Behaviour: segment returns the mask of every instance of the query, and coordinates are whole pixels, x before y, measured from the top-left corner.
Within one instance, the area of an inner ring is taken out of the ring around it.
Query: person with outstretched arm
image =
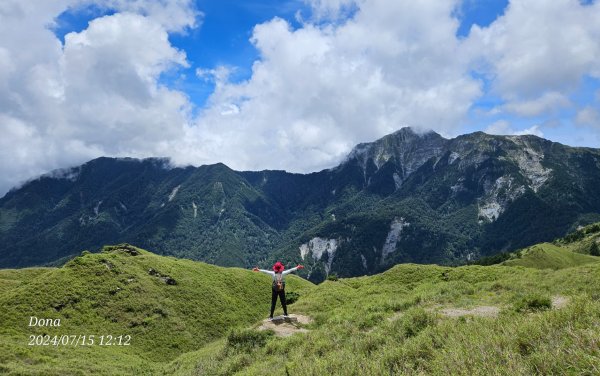
[[[298,265],[295,267],[288,270],[284,270],[284,265],[278,261],[273,266],[273,271],[265,270],[254,267],[253,270],[267,274],[271,275],[273,280],[272,287],[272,295],[271,308],[270,313],[269,320],[272,320],[278,295],[284,312],[284,317],[288,317],[285,295],[285,275],[304,268],[304,265]]]

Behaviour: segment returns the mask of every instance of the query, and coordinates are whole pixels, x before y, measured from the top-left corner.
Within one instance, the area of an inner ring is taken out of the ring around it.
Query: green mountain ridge
[[[100,158],[75,168],[53,173],[30,182],[0,198],[0,267],[20,267],[50,264],[73,256],[73,250],[84,249],[99,251],[103,244],[132,243],[161,254],[193,259],[224,266],[267,266],[279,257],[307,264],[304,276],[315,282],[322,281],[331,273],[346,277],[379,273],[398,263],[434,263],[450,265],[463,264],[480,257],[515,250],[563,236],[576,228],[600,220],[600,150],[585,148],[573,148],[532,136],[493,136],[478,132],[448,140],[433,132],[419,134],[407,127],[372,143],[359,144],[338,167],[309,174],[295,174],[282,171],[235,171],[222,164],[194,167],[173,167],[164,159],[143,160]]]
[[[237,268],[225,268],[194,261],[157,255],[129,245],[111,246],[96,254],[85,252],[59,268],[0,269],[0,372],[12,375],[234,375],[263,375],[275,369],[295,375],[329,374],[333,375],[430,374],[482,375],[487,374],[594,374],[599,361],[600,309],[600,258],[573,252],[589,248],[600,236],[594,226],[589,226],[551,244],[539,244],[529,249],[552,249],[564,256],[569,252],[593,261],[573,267],[569,263],[547,267],[547,260],[531,257],[532,252],[523,252],[520,260],[528,260],[530,268],[518,265],[468,266],[455,267],[409,264],[397,265],[378,275],[331,280],[315,285],[294,275],[289,276],[287,293],[295,292],[299,299],[289,307],[290,312],[303,314],[313,318],[314,322],[303,327],[308,331],[283,338],[257,329],[267,314],[270,301],[270,280],[268,276]],[[31,336],[46,335],[50,338],[57,335],[95,335],[96,344],[90,346],[28,345]],[[131,336],[129,345],[99,346],[100,335]],[[61,327],[28,327],[30,316],[61,320]]]
[[[553,269],[559,269],[584,265],[589,263],[598,262],[597,257],[576,253],[566,249],[547,243],[542,244],[530,247],[523,252],[519,258],[508,260],[502,263],[505,265],[531,267],[544,269],[548,268]]]
[[[513,266],[522,266],[543,269],[560,269],[582,265],[590,263],[597,262],[600,255],[600,224],[596,223],[585,227],[581,227],[564,238],[558,239],[551,243],[544,243],[538,244],[510,253],[504,253],[489,257],[483,258],[474,262],[475,264],[484,265],[488,265],[499,264]]]

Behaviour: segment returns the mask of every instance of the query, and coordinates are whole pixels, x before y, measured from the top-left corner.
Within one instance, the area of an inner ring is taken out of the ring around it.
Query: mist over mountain
[[[323,280],[330,273],[345,276],[372,274],[403,262],[456,264],[560,237],[579,226],[600,220],[600,149],[570,147],[533,136],[494,136],[479,132],[446,139],[434,132],[419,134],[407,127],[374,142],[357,145],[344,161],[334,168],[308,174],[295,174],[282,171],[235,171],[222,164],[174,168],[164,159],[130,159],[98,158],[78,167],[43,176],[7,193],[0,201],[0,267],[20,267],[60,262],[84,249],[97,251],[105,244],[128,242],[163,254],[194,259],[225,266],[266,265],[276,259],[307,264],[306,276],[313,281]]]

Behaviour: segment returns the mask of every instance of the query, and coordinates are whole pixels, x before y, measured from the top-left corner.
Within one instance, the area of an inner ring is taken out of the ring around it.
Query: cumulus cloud
[[[451,16],[455,1],[392,2],[376,0],[355,2],[358,7],[353,17],[342,22],[306,24],[294,30],[287,21],[277,18],[255,27],[251,39],[260,54],[260,60],[254,63],[251,78],[244,82],[219,85],[209,100],[209,104],[189,133],[192,143],[176,157],[181,162],[200,159],[208,153],[236,168],[278,168],[296,171],[310,171],[334,166],[356,143],[375,139],[406,125],[452,132],[458,129],[471,104],[481,93],[480,83],[469,75],[460,54],[461,43],[454,35],[459,22]],[[319,1],[314,3],[318,10],[334,10],[351,3],[346,1]],[[223,147],[208,150],[215,137]],[[194,145],[203,145],[204,149],[199,151]]]
[[[585,75],[600,78],[600,2],[585,5],[577,0],[511,0],[505,14],[487,27],[473,26],[468,39],[471,54],[479,64],[479,68],[489,75],[492,79],[493,90],[517,107],[522,100],[525,112],[531,112],[531,101],[541,101],[548,100],[548,95],[571,92],[576,89]]]
[[[54,131],[54,135],[86,140],[90,143],[103,146],[105,151],[111,154],[160,152],[160,140],[172,140],[180,137],[187,120],[184,115],[188,100],[183,94],[156,84],[160,73],[176,65],[187,66],[185,54],[173,48],[168,41],[167,34],[161,25],[143,16],[127,13],[121,13],[96,19],[82,33],[71,33],[66,36],[60,68],[65,83],[63,97],[64,113],[68,114],[67,125],[78,124]]]
[[[96,3],[109,9],[116,9],[122,12],[135,13],[146,17],[160,24],[166,31],[173,32],[183,32],[187,29],[197,27],[199,19],[202,14],[192,4],[192,0],[103,0],[99,1],[87,0],[83,3]]]
[[[571,96],[584,77],[600,77],[600,3],[583,5],[578,0],[512,0],[504,15],[486,27],[474,26],[466,38],[457,38],[459,0],[304,0],[312,12],[296,27],[277,17],[254,27],[250,41],[259,53],[248,79],[239,83],[228,80],[235,68],[227,65],[214,67],[194,66],[198,79],[214,82],[214,91],[203,108],[194,108],[186,94],[164,85],[160,78],[163,73],[189,66],[185,52],[177,49],[169,42],[169,34],[182,33],[200,26],[202,15],[191,0],[77,0],[33,1],[3,0],[0,4],[0,152],[0,193],[24,179],[53,169],[78,164],[98,156],[166,156],[181,164],[225,163],[236,169],[282,169],[304,172],[335,166],[357,142],[371,141],[404,126],[434,130],[449,136],[458,134],[474,103],[485,94],[501,97],[502,104],[488,112],[498,118],[505,114],[529,117],[548,116],[538,124],[522,131],[503,120],[487,127],[489,133],[542,135],[543,124],[550,124],[558,110],[577,106]],[[48,28],[62,12],[91,6],[115,12],[92,20],[86,30],[66,35],[63,44]],[[599,122],[597,108],[584,105],[572,122],[590,127]]]
[[[19,182],[56,168],[77,164],[102,155],[126,155],[141,156],[170,154],[172,139],[183,138],[189,104],[185,95],[158,84],[160,74],[173,67],[187,65],[185,54],[173,48],[168,41],[168,31],[180,31],[194,26],[197,13],[190,1],[165,2],[141,1],[103,1],[99,6],[117,10],[116,14],[94,19],[83,32],[66,34],[64,47],[48,27],[58,15],[68,9],[86,6],[89,1],[38,1],[27,2],[7,0],[0,3],[0,123],[2,159],[0,175],[0,193]]]
[[[515,130],[509,122],[503,120],[499,120],[491,124],[485,129],[485,133],[497,135],[514,135],[518,136],[523,135],[534,135],[540,137],[545,137],[539,125],[534,125],[529,128],[521,130]]]
[[[600,113],[597,109],[590,106],[587,106],[582,109],[578,111],[575,119],[576,124],[591,127],[600,130]]]
[[[547,92],[535,99],[522,101],[510,102],[503,106],[502,108],[508,112],[522,116],[526,116],[530,117],[548,113],[556,112],[564,108],[571,106],[571,102],[566,95],[556,92]]]
[[[316,20],[322,20],[326,19],[333,20],[337,20],[346,17],[362,3],[365,3],[360,0],[305,0],[304,2],[308,4],[312,9],[312,17]]]

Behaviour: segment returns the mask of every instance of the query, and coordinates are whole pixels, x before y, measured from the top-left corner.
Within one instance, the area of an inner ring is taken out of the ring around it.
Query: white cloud
[[[305,0],[314,13],[295,30],[284,20],[276,18],[255,26],[251,39],[261,58],[252,65],[252,74],[246,81],[233,83],[228,80],[235,67],[196,67],[196,76],[215,82],[215,89],[197,118],[190,119],[192,105],[185,94],[160,84],[160,76],[169,70],[189,66],[185,54],[169,43],[169,33],[183,33],[199,25],[202,15],[191,0],[77,0],[33,1],[3,0],[0,4],[0,128],[1,136],[0,193],[23,179],[57,168],[78,164],[96,156],[170,156],[177,163],[203,164],[221,161],[237,169],[284,169],[303,172],[332,167],[357,143],[373,140],[406,125],[456,136],[476,100],[487,86],[470,74],[472,68],[486,76],[493,96],[499,96],[506,103],[488,111],[496,116],[508,113],[524,116],[549,116],[548,125],[558,109],[573,106],[568,100],[584,76],[600,77],[600,3],[583,6],[576,0],[513,0],[503,16],[486,28],[474,27],[467,38],[459,40],[455,35],[460,22],[454,16],[459,0]],[[84,31],[66,35],[64,46],[48,28],[65,9],[76,10],[91,4],[117,13],[93,20]],[[539,124],[520,131],[502,121],[488,126],[489,133],[543,135]],[[588,125],[598,124],[598,111],[591,107],[581,110],[574,121]]]
[[[358,2],[359,8],[352,18],[342,23],[306,24],[295,30],[283,19],[275,19],[255,27],[251,40],[259,51],[261,59],[254,63],[251,79],[241,83],[220,85],[210,99],[209,104],[190,133],[189,149],[182,149],[177,158],[180,162],[192,162],[209,154],[235,168],[251,169],[262,168],[277,168],[298,171],[312,171],[333,166],[358,142],[372,140],[406,125],[452,133],[458,129],[471,104],[480,94],[480,83],[469,76],[461,56],[461,44],[454,35],[459,22],[451,17],[455,1],[392,2],[378,0]],[[317,2],[332,9],[344,2]],[[234,106],[240,111],[222,116],[229,106]],[[217,138],[222,148],[209,146]],[[193,145],[203,145],[201,150]]]
[[[502,107],[508,112],[523,116],[536,116],[547,113],[555,113],[558,111],[571,105],[570,100],[564,95],[557,92],[547,92],[535,99],[522,101],[510,102]]]
[[[534,125],[529,128],[521,130],[517,130],[513,128],[509,122],[503,120],[499,120],[491,124],[485,129],[485,133],[497,135],[534,135],[540,137],[545,137],[539,125]]]
[[[55,134],[87,141],[92,144],[102,145],[106,152],[112,154],[132,153],[136,155],[157,152],[161,141],[176,139],[182,136],[186,121],[185,114],[188,99],[182,94],[158,85],[159,74],[174,66],[186,66],[185,54],[173,48],[168,41],[166,31],[157,23],[143,16],[127,13],[121,13],[96,19],[82,33],[71,33],[66,36],[63,56],[61,62],[61,74],[65,82],[64,110],[69,116],[67,124],[78,124]]]
[[[513,101],[538,99],[550,90],[563,93],[576,89],[583,75],[600,76],[600,2],[583,6],[578,0],[512,0],[504,15],[487,27],[481,28],[475,25],[471,30],[468,40],[472,56],[482,56],[484,63],[483,67],[493,79],[493,88],[505,98]]]
[[[600,112],[596,109],[590,106],[588,106],[578,111],[575,120],[576,124],[591,127],[600,130]]]
[[[166,31],[173,32],[183,32],[187,29],[196,27],[200,18],[203,14],[194,8],[193,0],[102,0],[100,1],[86,0],[85,3],[99,3],[110,9],[116,9],[122,12],[126,12],[138,14],[146,17],[160,24]]]
[[[544,135],[542,131],[541,130],[539,125],[533,125],[532,127],[519,131],[515,131],[514,135],[534,135],[540,137],[544,137]]]
[[[219,91],[222,89],[223,85],[227,85],[230,77],[236,71],[235,67],[221,65],[213,69],[197,68],[195,72],[196,76],[204,81],[214,83],[215,86],[214,91]],[[238,107],[230,104],[225,104],[224,106],[230,109]]]
[[[487,93],[502,99],[506,103],[491,109],[490,114],[501,116],[507,113],[524,117],[543,117],[541,128],[546,128],[548,124],[565,123],[571,127],[575,119],[566,119],[560,110],[574,106],[570,99],[581,90],[583,80],[587,77],[600,78],[600,1],[585,5],[577,0],[511,0],[504,14],[487,27],[473,26],[465,44],[465,53],[471,57],[472,67],[486,76],[492,89]]]
[[[86,30],[66,35],[64,47],[48,27],[57,16],[67,9],[85,6],[89,1],[47,1],[26,2],[6,0],[0,4],[0,128],[2,152],[2,162],[0,166],[0,193],[23,180],[56,168],[78,164],[100,155],[131,155],[135,156],[168,155],[173,147],[172,140],[184,138],[188,101],[185,95],[160,85],[158,80],[161,73],[173,67],[187,64],[184,53],[173,48],[169,43],[167,31],[181,31],[194,25],[197,13],[189,2],[115,1],[98,4],[118,10],[136,10],[146,15],[122,12],[93,20]]]
[[[304,0],[305,3],[309,4],[312,9],[312,16],[317,20],[325,20],[323,19],[336,20],[348,16],[350,12],[364,2],[360,0]]]

